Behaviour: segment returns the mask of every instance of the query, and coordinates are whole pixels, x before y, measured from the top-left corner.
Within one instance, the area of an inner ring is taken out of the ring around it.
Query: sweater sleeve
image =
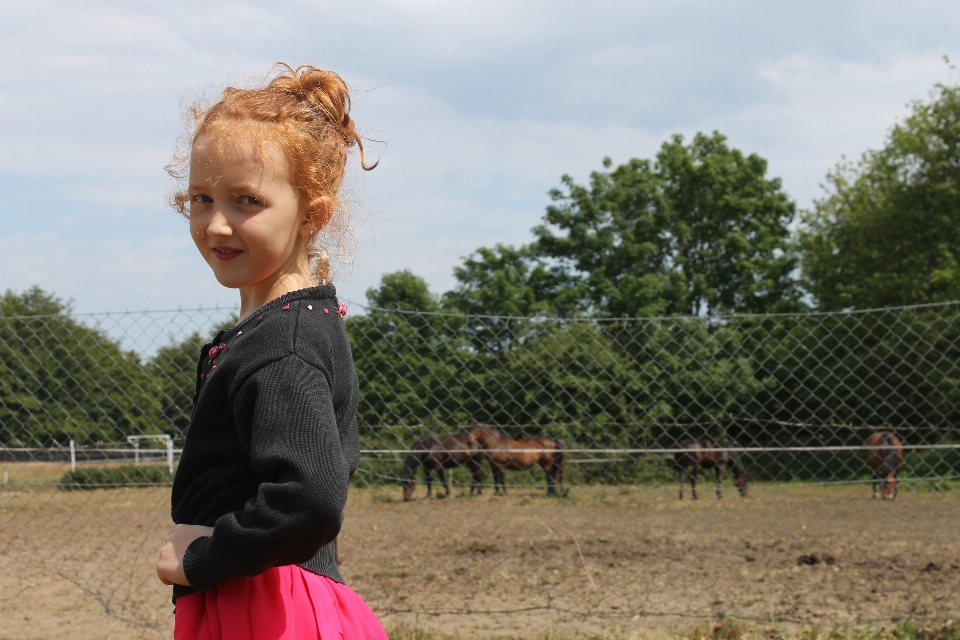
[[[322,371],[294,355],[265,365],[250,376],[236,393],[232,403],[234,418],[241,441],[248,446],[253,470],[260,482],[256,496],[246,502],[243,510],[225,514],[216,521],[212,535],[194,540],[184,555],[183,568],[191,587],[199,591],[207,590],[230,578],[254,576],[271,567],[307,562],[323,546],[336,538],[341,526],[351,467],[343,452],[328,380]]]

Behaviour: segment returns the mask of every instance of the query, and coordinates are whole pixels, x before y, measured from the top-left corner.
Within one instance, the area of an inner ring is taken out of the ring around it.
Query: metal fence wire
[[[649,319],[521,318],[353,309],[346,320],[361,385],[359,420],[363,450],[337,548],[343,574],[382,616],[487,617],[508,633],[563,621],[585,629],[651,627],[679,620],[723,617],[819,624],[950,617],[960,611],[960,302],[857,312]],[[237,321],[235,309],[0,317],[0,588],[11,595],[65,580],[97,600],[108,613],[149,627],[170,624],[169,594],[153,573],[156,550],[169,529],[169,484],[188,423],[199,349],[216,331]],[[897,480],[874,484],[874,471]],[[701,480],[693,501],[689,479]]]

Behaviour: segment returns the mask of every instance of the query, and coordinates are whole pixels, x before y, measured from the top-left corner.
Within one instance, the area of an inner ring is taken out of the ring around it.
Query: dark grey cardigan
[[[359,439],[356,420],[358,381],[334,286],[326,285],[289,293],[269,303],[203,348],[198,366],[195,405],[172,492],[173,522],[215,527],[212,536],[197,539],[187,548],[182,565],[191,587],[174,586],[174,597],[211,589],[227,579],[256,575],[271,567],[296,564],[309,571],[343,583],[336,562],[333,542],[340,530],[349,481],[359,462]]]

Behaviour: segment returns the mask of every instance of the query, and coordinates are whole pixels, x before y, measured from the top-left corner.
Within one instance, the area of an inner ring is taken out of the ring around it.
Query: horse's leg
[[[475,489],[477,494],[478,495],[482,495],[482,483],[483,477],[482,466],[478,463],[472,460],[469,464],[471,471],[473,480],[470,492],[470,495],[473,495]]]
[[[505,483],[505,476],[504,469],[498,466],[494,471],[495,479],[495,485],[500,488],[501,494],[505,496],[507,495]]]
[[[555,478],[553,464],[550,463],[540,465],[545,473],[547,485],[547,495],[552,496],[556,494]]]
[[[428,498],[432,496],[432,472],[430,468],[425,466],[424,469],[425,481],[427,489],[426,497]]]
[[[686,467],[682,465],[679,469],[680,484],[679,487],[679,499],[681,500],[683,499],[684,485],[686,481]]]
[[[448,482],[448,478],[443,468],[441,466],[437,471],[440,481],[440,482],[444,489],[444,493],[442,498],[447,498],[450,494],[450,488]]]
[[[699,469],[695,466],[689,473],[691,488],[692,500],[698,500],[696,489],[697,477]]]
[[[880,480],[879,476],[875,471],[872,474],[872,498],[877,499],[878,487]]]
[[[722,486],[721,484],[724,472],[724,467],[717,465],[716,468],[716,488],[717,498],[720,499],[722,498]]]

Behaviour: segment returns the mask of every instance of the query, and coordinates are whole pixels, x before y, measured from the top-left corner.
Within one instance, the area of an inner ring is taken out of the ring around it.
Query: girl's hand
[[[198,538],[212,535],[213,527],[180,524],[176,526],[172,534],[168,536],[160,550],[160,555],[156,566],[158,578],[165,584],[170,585],[177,584],[185,586],[190,586],[183,569],[183,557],[188,546]]]

